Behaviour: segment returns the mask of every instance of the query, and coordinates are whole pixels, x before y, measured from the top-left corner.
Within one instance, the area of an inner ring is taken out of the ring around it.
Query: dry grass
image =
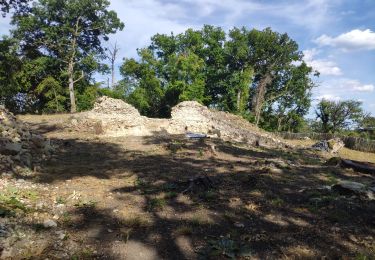
[[[375,153],[372,153],[364,152],[353,150],[346,148],[344,148],[340,150],[338,155],[342,158],[347,159],[361,161],[373,163],[375,163]],[[286,140],[291,144],[296,145],[304,147],[309,147],[315,143],[317,142],[313,140]]]

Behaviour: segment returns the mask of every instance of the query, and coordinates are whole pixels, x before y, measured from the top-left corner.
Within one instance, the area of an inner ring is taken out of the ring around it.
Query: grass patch
[[[149,220],[145,217],[141,216],[135,216],[133,217],[127,218],[122,221],[122,224],[128,227],[135,228],[141,228],[148,227],[150,224]]]
[[[280,198],[274,198],[270,200],[270,204],[274,206],[280,207],[284,205],[285,204],[284,200],[283,200]]]
[[[148,211],[159,211],[163,209],[166,205],[166,200],[163,198],[151,198],[147,206]]]
[[[199,216],[195,216],[190,219],[191,226],[192,225],[196,227],[200,227],[213,225],[212,224],[212,222],[207,218],[203,216],[197,215]]]
[[[178,193],[174,191],[170,191],[166,193],[164,197],[166,199],[172,199],[177,197],[178,195]]]
[[[78,202],[73,205],[78,208],[83,208],[87,209],[94,208],[96,206],[97,202],[92,200],[86,201],[79,200]]]
[[[184,225],[177,227],[174,233],[177,235],[191,235],[193,232],[193,227],[190,225]]]
[[[60,196],[56,198],[56,204],[66,204],[67,202],[68,201],[64,198]]]
[[[332,173],[328,173],[326,176],[327,180],[327,184],[330,185],[334,185],[338,183],[338,178],[334,175]]]
[[[207,191],[201,194],[201,198],[208,202],[213,201],[218,199],[218,194],[214,191],[210,190],[208,191]]]

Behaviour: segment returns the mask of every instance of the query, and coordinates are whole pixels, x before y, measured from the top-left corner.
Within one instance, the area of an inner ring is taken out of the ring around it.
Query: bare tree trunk
[[[255,124],[258,125],[259,123],[260,118],[263,105],[264,105],[264,101],[267,88],[267,85],[271,83],[272,82],[272,78],[271,75],[267,74],[267,75],[263,77],[260,81],[256,90],[256,92],[252,102],[252,109],[255,115]]]
[[[70,110],[71,113],[75,113],[76,111],[76,103],[74,89],[74,78],[73,80],[74,75],[74,71],[73,66],[74,66],[73,62],[70,62],[68,66],[68,77],[69,85],[70,103],[71,103]]]
[[[237,110],[238,112],[242,112],[241,109],[241,96],[242,92],[240,88],[237,93]]]
[[[109,59],[111,63],[111,77],[112,75],[111,87],[114,88],[115,84],[115,63],[119,49],[117,46],[117,42],[116,42],[113,48],[113,50],[110,49],[108,50],[109,54],[109,58],[107,54],[107,56]]]

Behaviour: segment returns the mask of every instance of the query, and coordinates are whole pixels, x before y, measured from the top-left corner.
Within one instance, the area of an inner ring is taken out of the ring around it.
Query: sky
[[[137,57],[135,49],[147,46],[150,42],[150,37],[157,33],[180,33],[189,28],[200,29],[205,24],[219,26],[227,31],[234,27],[243,27],[261,29],[268,27],[281,33],[285,32],[298,43],[300,50],[304,52],[306,63],[320,72],[320,77],[315,80],[318,86],[313,91],[313,105],[323,98],[333,100],[355,99],[363,102],[363,108],[375,116],[375,0],[111,0],[110,9],[115,10],[120,18],[125,24],[124,30],[110,37],[110,43],[117,43],[120,49],[117,65],[121,64],[124,57]],[[9,15],[5,18],[0,17],[0,34],[8,34],[9,27]]]

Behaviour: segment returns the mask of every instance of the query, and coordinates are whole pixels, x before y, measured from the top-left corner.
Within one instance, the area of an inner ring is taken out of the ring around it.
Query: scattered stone
[[[54,221],[50,219],[48,219],[43,222],[43,226],[46,228],[52,228],[57,227],[57,223]]]
[[[234,225],[235,227],[240,228],[244,228],[245,226],[243,223],[239,222],[235,222]]]

